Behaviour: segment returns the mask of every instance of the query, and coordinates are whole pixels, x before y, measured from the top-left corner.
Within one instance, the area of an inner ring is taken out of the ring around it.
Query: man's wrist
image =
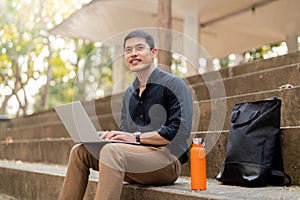
[[[136,142],[140,143],[140,138],[141,132],[135,132],[132,134],[134,134],[136,138]]]
[[[140,135],[136,135],[135,138],[136,136],[136,142],[140,143]]]

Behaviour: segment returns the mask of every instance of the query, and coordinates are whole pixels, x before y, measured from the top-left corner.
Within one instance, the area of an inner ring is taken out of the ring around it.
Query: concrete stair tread
[[[0,194],[0,200],[17,200],[17,198],[4,194]]]
[[[289,84],[295,86],[300,86],[300,81],[299,77],[300,73],[300,68],[298,63],[297,65],[287,66],[275,69],[263,71],[255,72],[248,74],[244,74],[237,76],[209,82],[205,83],[201,83],[192,85],[190,89],[195,95],[195,99],[199,101],[212,99],[221,98],[225,96],[227,97],[252,93],[259,92],[267,91],[277,89],[283,85]],[[285,74],[286,76],[281,75]]]
[[[48,138],[44,139],[15,140],[11,143],[7,143],[4,141],[0,141],[0,152],[4,152],[0,155],[0,159],[17,160],[21,160],[25,162],[52,163],[50,164],[66,165],[69,157],[70,150],[74,144],[71,138]],[[285,170],[292,178],[292,183],[295,184],[300,185],[300,179],[299,175],[300,163],[294,161],[300,159],[300,149],[298,148],[300,144],[300,126],[289,126],[287,127],[281,127],[282,143],[282,148],[285,166]],[[199,137],[204,137],[206,144],[208,154],[207,157],[207,165],[209,168],[207,171],[207,176],[211,178],[216,176],[220,169],[226,153],[226,147],[228,135],[228,130],[224,130],[222,131],[202,131],[192,132]],[[183,165],[182,175],[189,176],[188,164]]]
[[[31,172],[38,173],[42,173],[49,174],[57,176],[65,176],[67,168],[65,165],[58,165],[52,164],[40,163],[24,162],[20,160],[0,160],[0,167],[26,171]],[[98,172],[91,170],[90,179],[93,180],[97,180],[98,178]]]
[[[232,67],[223,68],[216,72],[215,71],[204,73],[206,74],[200,75],[195,75],[187,78],[187,82],[188,82],[192,85],[196,83],[200,83],[205,81],[204,80],[214,80],[216,76],[216,73],[220,74],[222,78],[226,78],[233,77],[244,74],[247,74],[264,70],[273,69],[286,65],[298,64],[300,61],[300,53],[299,51],[294,53],[293,53],[268,59],[262,59],[253,61],[249,63],[240,64],[240,65]],[[203,79],[202,75],[206,77],[204,79]]]
[[[293,88],[281,90],[280,89],[272,90],[241,95],[237,95],[229,97],[216,99],[212,100],[205,100],[197,102],[194,102],[195,107],[200,111],[199,115],[196,111],[194,112],[200,116],[200,120],[198,120],[198,124],[197,131],[216,130],[229,129],[229,125],[231,113],[232,108],[234,104],[244,102],[256,101],[271,97],[276,96],[282,100],[281,115],[281,126],[295,126],[299,125],[300,121],[300,116],[293,114],[299,112],[300,92],[300,86],[298,86]],[[215,115],[215,118],[211,118],[213,111]],[[224,126],[222,126],[222,122],[224,122]],[[199,108],[195,106],[198,104]],[[225,115],[225,121],[224,117]]]
[[[276,197],[276,199],[294,199],[296,200],[300,198],[300,186],[280,187],[247,188],[242,187],[222,185],[222,184],[214,179],[207,179],[207,190],[203,191],[190,191],[190,178],[186,177],[180,177],[175,184],[166,186],[144,186],[136,184],[130,184],[124,183],[124,189],[122,199],[141,199],[142,197],[146,199],[162,199],[166,200],[181,199],[220,199],[272,199]],[[55,165],[51,164],[31,163],[16,161],[0,160],[0,170],[5,169],[15,171],[22,171],[39,174],[36,178],[49,178],[49,175],[58,178],[62,185],[62,178],[66,171],[66,166]],[[98,173],[93,171],[90,176],[89,184],[95,187],[97,183]],[[52,191],[55,192],[59,193],[59,191]],[[11,193],[6,195],[12,195]]]
[[[277,96],[282,99],[283,103],[282,108],[282,126],[295,126],[299,124],[300,118],[292,114],[299,111],[299,102],[300,86],[295,86],[297,87],[282,90],[278,89],[274,90],[264,91],[247,94],[231,96],[230,97],[208,100],[194,101],[194,108],[195,110],[194,114],[200,116],[200,118],[197,130],[202,131],[208,130],[209,123],[216,123],[220,124],[220,120],[215,121],[210,121],[212,109],[219,109],[218,105],[227,104],[225,127],[218,125],[218,129],[210,129],[213,130],[228,129],[228,124],[231,110],[233,105],[236,103],[259,100],[273,96]],[[10,128],[5,127],[5,124],[10,122],[2,122],[0,128],[1,131],[0,140],[3,140],[10,135],[14,139],[27,139],[36,138],[59,137],[69,137],[63,125],[60,121],[46,121],[42,123],[19,126],[14,126]],[[98,115],[97,118],[99,123],[94,124],[100,126],[103,130],[118,129],[116,120],[120,119],[120,113],[115,113],[113,116],[110,112],[106,114]],[[26,119],[30,120],[29,115]],[[52,111],[54,116],[55,112],[56,111]],[[215,105],[215,108],[211,107]],[[200,111],[196,111],[197,108]]]

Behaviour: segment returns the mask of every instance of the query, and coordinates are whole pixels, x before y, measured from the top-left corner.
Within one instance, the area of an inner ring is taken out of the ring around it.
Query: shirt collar
[[[150,83],[154,83],[158,81],[159,79],[159,74],[160,70],[157,66],[152,72],[149,77],[147,83],[147,84]],[[138,78],[136,77],[133,83],[134,89],[136,89],[140,87],[140,83]]]

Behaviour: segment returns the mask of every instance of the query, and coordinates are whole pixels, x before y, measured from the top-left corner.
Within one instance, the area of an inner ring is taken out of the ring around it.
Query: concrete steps
[[[0,142],[0,160],[19,160],[23,162],[48,163],[50,164],[67,165],[68,158],[70,150],[75,143],[69,138],[54,139],[48,138],[50,139],[42,139],[20,140],[7,144],[4,142]],[[300,163],[294,161],[300,159],[300,127],[293,127],[288,127],[282,128],[282,148],[284,159],[285,170],[292,178],[292,184],[300,185]],[[200,132],[196,135],[204,138],[206,142],[207,158],[207,176],[210,178],[215,178],[219,172],[222,163],[225,157],[228,131],[224,131],[220,132]],[[182,176],[189,176],[189,164],[184,164],[182,172]]]
[[[214,71],[206,73],[201,75],[197,75],[190,77],[189,76],[186,80],[190,85],[194,85],[196,83],[202,83],[207,82],[212,80],[216,80],[216,78],[220,78],[224,79],[247,74],[255,72],[263,71],[264,70],[275,69],[279,67],[296,64],[300,64],[300,51],[281,56],[264,60],[257,60],[250,63],[241,64],[241,65],[233,67],[229,67],[221,69],[218,71]]]
[[[36,162],[54,164],[66,165],[68,161],[69,153],[72,147],[75,143],[69,138],[51,138],[47,139],[38,139],[20,140],[16,140],[11,143],[7,143],[4,141],[0,141],[0,159],[15,160],[19,160],[25,162]]]
[[[193,133],[200,137],[204,137],[206,142],[207,160],[208,190],[197,192],[189,191],[189,163],[183,166],[182,176],[175,185],[163,187],[147,187],[136,185],[124,185],[124,191],[121,199],[266,199],[275,197],[281,199],[295,199],[299,200],[300,196],[300,186],[300,165],[298,161],[300,157],[300,117],[298,113],[300,109],[300,52],[262,61],[258,61],[240,66],[223,69],[218,72],[213,72],[193,77],[187,79],[194,94],[194,106],[195,110],[194,114]],[[63,126],[54,110],[44,112],[7,121],[0,122],[0,172],[1,176],[0,185],[0,193],[20,199],[56,199],[61,187],[70,150],[74,144]],[[230,113],[234,103],[259,100],[277,95],[282,101],[281,130],[283,155],[285,171],[292,177],[292,187],[287,188],[281,187],[254,188],[249,189],[231,186],[224,186],[213,179],[218,174],[225,156],[229,125]],[[95,125],[100,126],[103,130],[112,129],[118,129],[122,93],[114,96],[107,97],[90,102],[84,104],[89,113],[96,112],[97,116],[94,116]],[[85,199],[92,199],[96,188],[97,178],[91,177]],[[220,95],[216,89],[219,85],[223,85],[226,92],[226,97]],[[295,86],[294,88],[281,90],[277,87],[288,83]],[[207,89],[208,85],[214,95],[212,99]],[[222,78],[222,81],[217,81],[216,78]],[[60,169],[55,171],[55,167]]]
[[[209,200],[242,199],[248,200],[275,199],[282,199],[297,200],[300,196],[300,190],[299,186],[283,187],[246,188],[223,185],[212,179],[208,179],[207,184],[207,190],[203,191],[190,191],[190,179],[187,177],[180,177],[175,184],[167,186],[157,187],[124,184],[121,199],[124,200],[136,200],[140,199],[155,200],[200,200],[198,199]],[[17,199],[44,199],[51,200],[57,199],[63,182],[63,177],[67,168],[63,166],[7,161],[0,160],[0,173],[3,179],[12,181],[5,184],[1,180],[0,185],[0,193],[15,197]],[[97,172],[92,172],[90,178],[84,200],[93,199],[97,183],[98,176]]]
[[[297,64],[287,65],[273,69],[269,69],[236,76],[215,81],[211,81],[203,83],[195,83],[191,85],[191,89],[195,94],[197,101],[214,99],[239,95],[247,94],[278,89],[281,85],[289,84],[295,86],[300,85],[300,63]],[[283,73],[286,76],[282,76]]]
[[[300,125],[300,116],[296,113],[300,112],[300,86],[289,89],[281,90],[279,89],[242,95],[238,95],[229,97],[203,101],[195,102],[194,105],[198,104],[198,109],[199,111],[193,119],[199,122],[198,126],[195,130],[202,131],[212,131],[227,130],[229,129],[230,115],[234,104],[244,102],[255,101],[276,96],[282,100],[281,115],[281,127],[292,126],[296,126]]]
[[[279,97],[282,101],[281,126],[285,127],[288,126],[296,126],[300,124],[300,116],[293,114],[300,109],[300,85],[293,88],[282,90],[278,89],[241,95],[232,96],[225,98],[220,98],[211,100],[195,101],[194,104],[194,131],[211,131],[228,130],[229,128],[230,112],[234,104],[249,101],[254,101],[275,96]],[[12,138],[24,140],[29,139],[70,137],[54,111],[50,111],[42,116],[38,115],[36,116],[26,117],[31,123],[26,122],[25,125],[21,125],[27,120],[19,120],[15,123],[14,120],[0,123],[1,131],[0,140],[5,140],[6,137],[11,136]],[[95,123],[99,128],[99,126],[104,130],[118,129],[120,113],[108,113],[98,114],[98,110],[101,110],[102,102],[96,102],[96,111],[98,115],[97,119],[99,123]],[[40,123],[33,123],[39,119],[47,118],[47,116],[52,120],[44,120]],[[103,101],[103,104],[108,104],[107,101]],[[216,114],[211,117],[215,112]]]

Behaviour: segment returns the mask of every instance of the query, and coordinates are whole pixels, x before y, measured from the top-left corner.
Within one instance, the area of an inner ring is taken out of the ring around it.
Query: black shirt
[[[183,80],[177,77],[163,71],[157,68],[155,68],[149,78],[145,89],[140,98],[139,93],[139,88],[140,84],[138,78],[136,78],[132,85],[127,89],[124,95],[121,116],[121,123],[120,130],[128,132],[147,132],[156,131],[163,137],[172,142],[166,147],[176,156],[181,157],[183,163],[188,161],[187,140],[190,136],[192,123],[192,100],[187,87]]]

